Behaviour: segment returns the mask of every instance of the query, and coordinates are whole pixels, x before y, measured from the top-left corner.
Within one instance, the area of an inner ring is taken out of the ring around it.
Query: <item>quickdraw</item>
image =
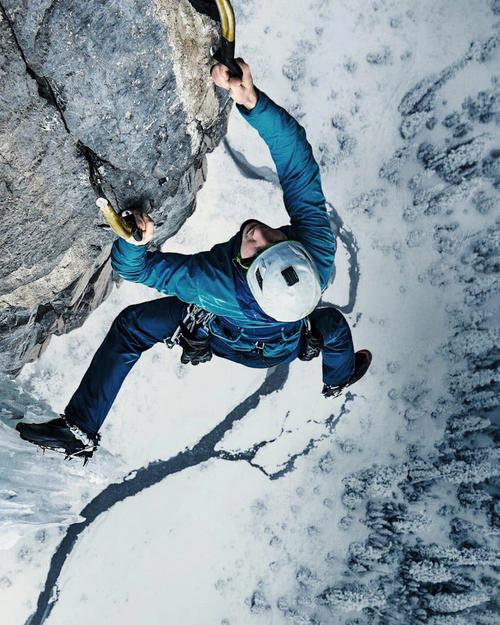
[[[164,341],[168,348],[170,349],[179,344],[183,336],[183,331],[187,331],[190,335],[194,335],[198,329],[202,328],[208,332],[208,322],[214,317],[213,313],[208,312],[194,304],[189,304],[187,310],[187,311],[185,316],[171,337],[167,337]]]

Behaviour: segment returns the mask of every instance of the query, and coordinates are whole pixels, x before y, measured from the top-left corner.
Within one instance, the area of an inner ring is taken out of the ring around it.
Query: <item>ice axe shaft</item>
[[[220,47],[214,55],[215,59],[228,67],[232,76],[242,78],[243,74],[241,69],[235,59],[235,13],[229,0],[215,0],[219,13],[221,24],[222,37],[221,38]]]

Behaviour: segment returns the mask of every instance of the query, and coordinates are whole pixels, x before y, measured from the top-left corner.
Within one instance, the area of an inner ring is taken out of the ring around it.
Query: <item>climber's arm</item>
[[[216,84],[228,90],[245,119],[257,130],[269,149],[276,167],[283,193],[285,207],[290,216],[294,237],[305,245],[316,263],[320,274],[322,289],[327,286],[332,270],[335,251],[335,242],[326,208],[325,198],[322,191],[319,168],[315,160],[304,129],[286,110],[276,104],[264,93],[254,87],[250,70],[247,64],[239,61],[243,74],[243,80],[228,77],[221,65],[215,67],[212,76]]]

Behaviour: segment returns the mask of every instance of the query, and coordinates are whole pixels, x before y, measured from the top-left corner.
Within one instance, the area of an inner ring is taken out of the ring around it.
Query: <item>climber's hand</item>
[[[153,238],[154,234],[154,223],[147,213],[141,211],[137,209],[133,211],[136,223],[139,229],[142,233],[142,238],[140,241],[136,241],[133,237],[128,238],[128,242],[138,246],[145,245],[150,242]]]
[[[258,97],[254,87],[253,81],[249,66],[240,57],[236,61],[242,70],[243,78],[232,77],[229,69],[224,65],[220,63],[212,67],[211,74],[213,82],[218,86],[228,91],[230,96],[236,103],[244,106],[249,110],[254,108],[257,102]]]

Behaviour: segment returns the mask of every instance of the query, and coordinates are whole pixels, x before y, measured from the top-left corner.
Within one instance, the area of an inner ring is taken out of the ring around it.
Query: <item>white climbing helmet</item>
[[[253,261],[247,272],[247,280],[252,294],[259,305],[266,314],[278,321],[296,321],[305,317],[312,312],[318,303],[321,295],[321,291],[319,274],[313,259],[302,244],[296,241],[287,240],[277,243],[266,249]]]

